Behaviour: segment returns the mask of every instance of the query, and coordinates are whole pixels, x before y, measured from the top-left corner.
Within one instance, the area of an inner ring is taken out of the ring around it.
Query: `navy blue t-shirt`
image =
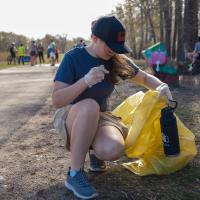
[[[104,65],[107,61],[97,58],[94,57],[89,54],[84,47],[80,48],[75,48],[66,53],[65,54],[63,59],[57,71],[54,81],[58,81],[66,83],[71,85],[80,79],[86,74],[90,71],[91,68],[96,67],[100,65]],[[72,102],[71,101],[72,104],[84,99],[89,98],[91,98],[97,101],[100,106],[102,112],[107,110],[107,99],[110,95],[114,89],[114,85],[104,79],[102,82],[98,83],[90,88],[88,88],[82,93]]]

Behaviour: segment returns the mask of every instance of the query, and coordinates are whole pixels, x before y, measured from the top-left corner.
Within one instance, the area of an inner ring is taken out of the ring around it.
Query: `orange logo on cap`
[[[125,32],[118,32],[117,37],[117,42],[124,42],[125,40]]]

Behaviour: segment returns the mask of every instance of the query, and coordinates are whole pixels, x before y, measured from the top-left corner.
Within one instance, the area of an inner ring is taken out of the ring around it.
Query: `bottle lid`
[[[168,107],[172,108],[174,110],[177,108],[178,102],[174,100],[169,100]]]

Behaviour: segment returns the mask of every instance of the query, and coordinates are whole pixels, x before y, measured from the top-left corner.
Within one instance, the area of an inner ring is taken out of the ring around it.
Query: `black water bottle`
[[[170,106],[169,105],[161,110],[161,116],[160,121],[162,136],[163,145],[164,149],[164,152],[166,156],[175,156],[179,154],[180,152],[180,148],[178,132],[177,125],[176,117],[174,115],[174,111],[177,106],[177,102],[175,101],[170,101],[175,103],[175,105],[174,107]]]

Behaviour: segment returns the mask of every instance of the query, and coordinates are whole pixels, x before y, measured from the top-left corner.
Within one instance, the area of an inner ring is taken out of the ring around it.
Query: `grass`
[[[11,67],[16,66],[15,64],[10,64],[10,65],[5,62],[1,62],[0,65],[0,70],[3,69]]]
[[[14,67],[19,67],[22,65],[14,64],[9,64],[5,61],[6,59],[6,57],[1,55],[1,60],[4,60],[0,62],[0,70],[3,69],[12,67],[16,66]],[[45,62],[45,64],[49,64],[49,58],[48,60],[47,55],[44,56]],[[62,59],[64,54],[59,54],[59,61],[60,63]],[[39,58],[37,58],[37,63],[39,63]],[[29,65],[29,63],[24,64],[27,65]]]

